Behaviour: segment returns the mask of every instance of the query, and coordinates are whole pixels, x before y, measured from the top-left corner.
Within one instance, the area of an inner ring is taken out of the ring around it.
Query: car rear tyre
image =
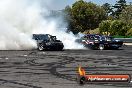
[[[41,43],[38,47],[38,51],[39,50],[41,51],[45,49],[43,47]]]
[[[62,48],[57,49],[60,51],[61,51],[64,49]]]
[[[104,45],[102,44],[99,45],[99,50],[104,50]]]

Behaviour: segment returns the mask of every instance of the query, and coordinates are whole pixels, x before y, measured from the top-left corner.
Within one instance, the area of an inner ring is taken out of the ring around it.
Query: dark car
[[[63,50],[64,45],[63,45],[62,41],[58,40],[57,40],[56,36],[53,36],[49,34],[33,34],[33,39],[36,40],[38,48],[38,50],[42,51],[43,50]]]
[[[86,47],[92,49],[101,49],[99,50],[108,49],[119,49],[119,46],[120,48],[123,44],[123,41],[114,39],[112,36],[99,35],[95,34],[88,34],[86,35],[85,35],[79,39],[76,40],[76,42],[83,44],[85,48]]]

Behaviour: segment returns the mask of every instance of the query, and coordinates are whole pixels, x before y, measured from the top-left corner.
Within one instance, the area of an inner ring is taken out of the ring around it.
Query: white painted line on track
[[[10,58],[5,58],[6,60]]]
[[[25,56],[29,56],[27,55],[22,55]]]

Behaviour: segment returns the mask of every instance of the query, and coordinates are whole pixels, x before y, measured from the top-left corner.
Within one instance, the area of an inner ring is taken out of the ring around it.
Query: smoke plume
[[[79,45],[74,42],[76,38],[72,33],[67,34],[65,31],[66,31],[66,23],[64,22],[62,17],[60,17],[54,18],[49,16],[50,14],[50,10],[49,12],[48,7],[50,7],[50,2],[51,4],[52,0],[1,0],[0,5],[0,50],[25,50],[35,48],[37,47],[36,43],[33,39],[32,41],[32,34],[34,33],[49,34],[57,36],[58,39],[62,40],[63,44],[64,42],[65,49],[76,49],[81,48],[83,47]],[[61,24],[61,29],[60,27]]]

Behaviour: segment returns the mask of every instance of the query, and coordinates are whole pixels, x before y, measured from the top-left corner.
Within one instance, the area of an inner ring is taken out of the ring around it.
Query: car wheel
[[[102,44],[100,44],[99,47],[100,50],[104,50],[104,45]]]
[[[63,47],[62,47],[58,50],[62,51],[63,49]]]
[[[38,51],[39,49],[40,51],[44,50],[43,45],[41,43],[38,47]]]

